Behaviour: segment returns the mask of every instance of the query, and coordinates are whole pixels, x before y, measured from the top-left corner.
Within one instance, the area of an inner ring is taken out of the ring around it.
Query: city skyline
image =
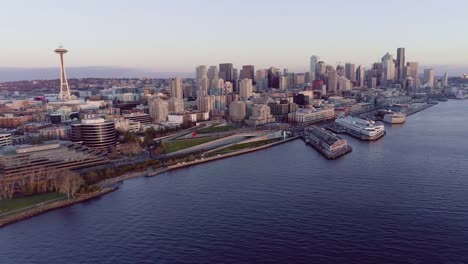
[[[56,57],[51,54],[51,48],[61,44],[72,51],[66,61],[70,68],[96,66],[107,68],[124,68],[153,73],[167,72],[182,73],[192,72],[195,65],[217,65],[221,63],[233,63],[238,69],[242,65],[253,65],[257,68],[280,67],[295,72],[309,71],[309,59],[311,55],[317,55],[328,64],[334,65],[347,62],[368,67],[388,52],[396,58],[396,48],[405,47],[410,61],[417,61],[424,67],[449,66],[458,70],[457,74],[466,71],[468,59],[466,49],[468,38],[458,33],[459,26],[467,22],[461,13],[466,2],[449,0],[442,10],[436,1],[429,1],[423,6],[402,1],[397,1],[385,6],[368,1],[350,3],[344,2],[338,3],[344,8],[335,8],[320,2],[293,1],[290,5],[284,5],[279,2],[263,3],[249,3],[248,9],[242,4],[230,6],[228,1],[218,1],[208,6],[189,1],[175,3],[140,1],[131,5],[121,1],[92,3],[88,1],[78,3],[62,2],[59,9],[57,1],[46,1],[39,3],[31,2],[27,5],[34,8],[23,9],[26,2],[7,3],[2,10],[0,20],[5,27],[2,57],[0,68],[51,68],[56,66]],[[353,30],[345,30],[347,23],[353,23]],[[44,17],[42,13],[52,13],[56,15]],[[391,19],[398,12],[398,20]],[[56,12],[64,8],[67,12]],[[86,13],[86,21],[81,17]]]

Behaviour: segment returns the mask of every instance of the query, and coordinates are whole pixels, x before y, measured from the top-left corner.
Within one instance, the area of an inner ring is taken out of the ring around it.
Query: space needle
[[[58,54],[59,54],[60,58],[61,66],[60,89],[60,94],[59,92],[58,98],[59,100],[68,101],[71,99],[69,85],[66,77],[64,61],[64,54],[68,52],[68,50],[67,50],[61,46],[58,47],[58,48],[53,51]]]

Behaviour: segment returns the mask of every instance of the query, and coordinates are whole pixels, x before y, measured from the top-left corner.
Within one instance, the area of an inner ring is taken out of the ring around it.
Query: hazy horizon
[[[195,70],[186,72],[161,72],[151,71],[151,69],[145,69],[118,67],[105,66],[87,66],[83,67],[67,67],[67,78],[169,78],[174,77],[191,78],[195,78]],[[60,69],[58,65],[54,67],[32,68],[6,67],[0,67],[0,82],[22,81],[43,80],[60,79]],[[458,77],[465,73],[468,73],[468,68],[446,65],[420,65],[420,73],[422,76],[424,68],[434,68],[437,76],[441,77],[445,72],[449,72],[449,77]],[[299,73],[305,72],[305,69],[301,71],[295,71]],[[237,65],[239,69],[241,65]]]
[[[460,33],[460,26],[468,24],[468,20],[463,12],[468,9],[468,2],[458,0],[447,0],[442,7],[439,1],[425,1],[424,4],[399,0],[383,5],[375,1],[337,1],[332,5],[324,1],[308,1],[292,0],[286,5],[281,1],[254,1],[238,0],[234,6],[231,1],[222,0],[202,4],[198,1],[99,1],[10,1],[3,4],[0,13],[0,24],[7,25],[2,28],[2,49],[0,60],[0,68],[49,68],[58,66],[58,57],[52,52],[60,43],[70,51],[66,56],[65,62],[69,69],[80,67],[121,68],[158,73],[164,72],[179,73],[193,72],[196,65],[217,65],[224,62],[231,62],[238,68],[249,63],[260,69],[274,66],[295,72],[308,70],[309,56],[317,55],[329,65],[348,62],[368,67],[388,52],[395,55],[397,47],[406,47],[406,61],[417,61],[422,65],[446,65],[460,72],[468,72],[468,36]]]

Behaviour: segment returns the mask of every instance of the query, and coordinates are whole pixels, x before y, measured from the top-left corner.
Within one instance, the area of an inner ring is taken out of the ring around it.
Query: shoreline
[[[153,177],[168,171],[174,170],[185,167],[196,165],[202,163],[208,162],[257,151],[298,139],[300,137],[296,136],[284,140],[252,148],[236,151],[231,153],[223,154],[219,156],[210,157],[180,164],[173,165],[166,167],[160,168],[152,172],[142,171],[127,173],[117,177],[104,180],[96,184],[102,188],[104,188],[100,191],[81,195],[70,199],[57,201],[52,203],[25,210],[25,211],[0,218],[0,229],[6,226],[50,211],[94,199],[119,189],[111,185],[127,180],[144,176],[147,177]]]
[[[69,206],[96,198],[114,191],[118,188],[107,188],[100,191],[81,195],[65,200],[56,201],[46,205],[37,207],[32,209],[28,209],[23,212],[4,217],[5,218],[0,218],[0,229],[8,225],[13,224],[20,221],[25,220],[44,213],[57,209]]]
[[[204,158],[197,160],[169,166],[149,174],[145,177],[153,177],[165,172],[185,167],[187,167],[199,164],[231,157],[244,154],[261,150],[278,145],[292,141],[300,138],[299,136],[295,136],[281,141],[263,145],[257,147],[245,149],[229,153],[219,155],[211,157]]]
[[[154,177],[166,172],[177,169],[190,166],[217,160],[227,158],[234,156],[245,154],[251,152],[257,151],[295,140],[299,138],[299,136],[295,136],[281,141],[275,142],[252,148],[246,149],[241,150],[229,153],[223,154],[219,156],[210,157],[192,161],[186,162],[180,164],[172,165],[165,167],[158,168],[157,170],[149,172],[147,170],[129,173],[113,178],[107,179],[102,181],[97,184],[102,187],[108,187],[120,182],[130,179],[141,177]]]

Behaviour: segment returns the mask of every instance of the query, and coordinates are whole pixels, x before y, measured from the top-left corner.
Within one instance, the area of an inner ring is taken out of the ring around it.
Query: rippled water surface
[[[450,100],[411,116],[404,125],[386,125],[387,135],[379,142],[367,143],[347,137],[354,151],[336,161],[328,161],[313,149],[299,140],[261,151],[166,173],[154,178],[139,178],[124,182],[117,191],[92,201],[53,211],[0,229],[0,263],[283,263],[468,263],[468,101],[456,101]]]

